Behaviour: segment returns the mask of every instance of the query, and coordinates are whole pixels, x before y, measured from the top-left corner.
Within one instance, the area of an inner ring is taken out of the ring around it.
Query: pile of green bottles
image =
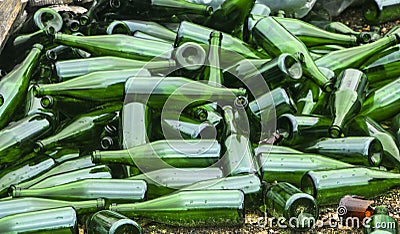
[[[245,224],[245,210],[257,210],[277,218],[284,218],[294,229],[307,230],[317,223],[321,206],[338,204],[343,195],[355,195],[372,198],[400,185],[400,46],[400,29],[395,28],[382,37],[370,32],[357,32],[338,22],[308,22],[271,15],[269,8],[252,0],[225,0],[216,10],[206,1],[202,3],[180,0],[97,0],[71,2],[89,10],[81,14],[66,9],[38,8],[20,29],[19,34],[11,36],[0,57],[0,233],[78,233],[78,225],[88,233],[143,233],[141,225],[152,222],[181,227],[239,226]]]

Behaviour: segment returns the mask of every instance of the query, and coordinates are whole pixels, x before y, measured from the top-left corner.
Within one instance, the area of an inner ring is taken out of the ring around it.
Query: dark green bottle
[[[88,8],[89,10],[82,15],[79,20],[81,25],[86,26],[84,25],[89,25],[93,20],[97,14],[97,13],[103,9],[107,8],[110,1],[106,0],[94,0],[90,8]]]
[[[120,144],[123,149],[128,149],[137,146],[145,144],[149,142],[149,135],[152,131],[150,131],[151,122],[151,111],[147,105],[137,102],[131,102],[129,103],[125,103],[122,109],[122,117],[121,124],[120,128],[123,130],[119,132],[121,141]]]
[[[29,82],[35,71],[40,55],[44,46],[36,44],[32,49],[23,62],[16,67],[14,69],[1,79],[0,84],[0,129],[6,126],[12,119],[18,107],[22,105],[25,99],[29,86]]]
[[[303,71],[305,76],[306,76],[317,84],[325,91],[330,92],[332,89],[332,84],[330,80],[320,71],[312,59],[308,51],[306,46],[298,39],[281,25],[277,20],[272,17],[269,17],[259,20],[252,30],[252,34],[254,39],[258,45],[264,49],[267,53],[273,57],[276,57],[283,53],[288,53],[294,55],[299,55],[301,54],[300,58],[303,63]]]
[[[399,17],[400,6],[399,6],[398,2],[386,1],[381,0],[377,1],[368,1],[364,6],[363,13],[364,11],[364,17],[369,23],[374,24],[379,24],[393,20],[398,19]]]
[[[233,176],[241,174],[252,174],[257,173],[257,166],[254,160],[254,152],[249,139],[247,135],[242,132],[239,126],[241,123],[237,122],[240,121],[237,117],[240,110],[235,110],[230,106],[223,107],[223,111],[225,126],[225,134],[226,136],[224,140],[225,152],[223,156],[223,166],[224,175],[229,175]]]
[[[382,165],[390,169],[396,168],[400,168],[400,154],[399,149],[396,144],[395,138],[387,131],[375,121],[368,117],[357,117],[353,122],[349,124],[348,134],[350,135],[370,136],[374,137],[380,141],[383,147],[384,155],[382,162]]]
[[[150,171],[165,168],[167,163],[168,164],[174,167],[186,168],[187,167],[207,167],[213,164],[219,160],[221,147],[216,140],[209,140],[205,139],[199,140],[161,140],[123,150],[105,151],[94,151],[92,154],[92,161],[95,163],[118,164],[122,164],[136,166],[143,171]]]
[[[35,85],[34,91],[35,97],[42,97],[46,95],[55,96],[65,96],[67,97],[90,101],[108,103],[114,101],[123,101],[124,86],[129,77],[136,76],[145,77],[149,77],[150,75],[149,71],[145,69],[130,69],[128,70],[104,71],[95,72],[68,80],[60,83]]]
[[[225,226],[242,226],[244,223],[244,193],[238,190],[207,190],[203,191],[184,191],[144,202],[131,204],[112,204],[109,209],[133,218],[144,218],[169,225],[174,226],[186,227]]]
[[[223,177],[223,173],[220,168],[214,167],[208,167],[206,168],[165,168],[130,177],[127,179],[134,180],[145,180],[148,186],[147,197],[149,200],[157,198],[171,193],[175,191],[197,183],[203,181],[214,181],[214,179],[219,179]]]
[[[93,145],[94,139],[99,138],[102,128],[111,120],[115,117],[117,111],[121,110],[119,105],[112,105],[110,106],[104,106],[94,111],[78,116],[65,126],[59,131],[55,134],[41,140],[37,141],[34,146],[34,152],[41,152],[53,149],[61,146],[65,147],[69,146],[75,148],[77,147],[77,143],[79,142],[79,146],[84,148],[92,145],[91,148],[96,147]]]
[[[43,42],[46,37],[50,37],[54,35],[56,32],[55,28],[51,26],[46,26],[46,27],[35,32],[30,34],[22,35],[19,36],[14,39],[13,44],[14,47],[27,46],[26,44],[33,45],[31,44],[36,43]]]
[[[219,8],[215,10],[211,16],[204,23],[209,27],[228,33],[232,33],[234,34],[241,30],[241,28],[253,7],[256,0],[225,0],[220,6]]]
[[[122,34],[112,35],[84,36],[78,36],[62,34],[56,34],[54,37],[54,42],[60,44],[78,48],[86,51],[95,56],[113,56],[148,61],[154,58],[171,59],[173,47],[171,44],[141,39]]]
[[[296,186],[300,186],[302,176],[308,171],[312,170],[333,169],[349,167],[354,167],[350,164],[346,163],[316,154],[307,154],[290,152],[286,153],[281,153],[272,151],[270,154],[269,152],[263,153],[259,153],[256,157],[260,166],[260,170],[262,175],[262,179],[267,182],[273,183],[274,181],[283,182],[287,182],[292,184]]]
[[[239,175],[221,178],[211,179],[207,180],[203,180],[193,184],[185,187],[180,190],[183,191],[209,190],[241,190],[245,195],[245,208],[258,208],[261,204],[262,199],[261,197],[262,189],[260,180],[258,176],[254,174],[250,174],[248,175]]]
[[[386,49],[399,43],[400,37],[398,34],[386,36],[374,42],[367,44],[359,46],[336,51],[334,51],[316,60],[315,63],[318,67],[323,67],[328,68],[335,72],[335,74],[339,74],[342,71],[347,68],[358,68],[363,64],[372,56]]]
[[[131,202],[144,200],[147,189],[146,182],[141,180],[136,181],[132,180],[112,179],[87,179],[46,188],[24,189],[12,187],[10,193],[14,197],[33,197],[55,199],[70,201],[85,200],[103,198],[113,202],[119,201],[120,202]]]
[[[43,112],[40,114],[35,114],[26,117],[16,122],[12,123],[0,131],[0,164],[16,162],[25,154],[31,152],[33,146],[35,141],[49,135],[55,127],[55,121],[54,116],[50,113]]]
[[[54,175],[46,178],[35,184],[34,184],[28,188],[31,189],[46,188],[77,181],[87,179],[100,179],[104,178],[107,179],[111,179],[112,177],[111,173],[110,168],[104,165],[98,165],[100,166],[91,167],[83,169],[77,170],[72,171],[61,174]],[[19,188],[19,185],[15,185],[16,188]]]
[[[260,80],[264,80],[270,89],[274,89],[287,84],[298,82],[303,73],[301,64],[296,57],[286,53],[284,53],[271,60],[257,60],[262,62],[261,65],[252,63],[254,62],[247,60],[241,61],[223,70],[224,76],[228,77],[227,82],[231,88],[232,86],[236,87],[243,86],[242,82],[251,90],[253,94],[257,95],[262,93],[262,90],[256,87],[260,86]]]
[[[249,45],[242,41],[224,32],[222,36],[221,47],[221,63],[225,64],[224,63],[225,59],[227,62],[234,61],[239,61],[243,59],[242,56],[246,58],[251,59],[268,58],[268,56],[254,50]],[[213,29],[205,27],[192,23],[186,21],[182,21],[177,32],[177,37],[175,43],[175,47],[179,47],[186,42],[194,42],[202,44],[208,44],[209,36]]]
[[[116,212],[108,210],[103,210],[95,213],[87,220],[86,225],[88,234],[120,234],[124,233],[137,234],[142,234],[143,232],[142,228],[139,224],[132,220]]]
[[[368,85],[368,80],[365,74],[358,70],[354,69],[346,69],[339,75],[336,82],[334,91],[331,97],[331,112],[333,119],[332,125],[329,129],[329,135],[334,138],[344,137],[344,133],[343,128],[348,124],[350,120],[356,116],[360,111],[365,99],[366,93],[366,89]]]
[[[95,212],[99,210],[105,209],[105,200],[101,198],[96,200],[80,201],[68,201],[56,200],[40,198],[28,197],[22,198],[14,198],[0,201],[0,218],[16,214],[48,209],[58,208],[70,206],[74,208],[78,215],[90,213]]]
[[[107,33],[110,34],[115,34],[118,29],[122,26],[128,29],[130,33],[141,32],[146,34],[166,41],[173,42],[175,41],[176,37],[176,33],[169,29],[155,22],[150,21],[132,20],[125,20],[121,21],[115,21],[111,23],[107,29]]]
[[[368,43],[370,38],[371,37],[364,37],[358,38],[352,35],[346,35],[335,33],[329,32],[321,29],[303,21],[296,19],[275,17],[276,20],[281,24],[290,32],[304,43],[308,47],[320,45],[339,45],[347,47],[352,47],[362,43]]]
[[[397,114],[400,110],[400,79],[397,79],[369,94],[366,99],[359,114],[361,116],[367,116],[377,121],[387,120]]]
[[[57,76],[62,80],[66,80],[75,77],[86,75],[93,72],[106,71],[118,70],[129,69],[146,69],[152,72],[167,72],[173,69],[176,65],[174,60],[160,60],[147,62],[143,61],[123,58],[108,56],[103,57],[99,57],[61,61],[55,63],[55,67],[57,72]]]
[[[263,202],[264,204],[263,211],[268,213],[277,218],[284,217],[290,228],[300,230],[306,230],[311,228],[315,225],[319,215],[319,210],[317,202],[311,195],[304,193],[299,189],[291,184],[286,182],[281,182],[274,184],[270,185],[270,187],[266,188],[265,194],[263,197]],[[294,223],[289,221],[295,219]]]
[[[385,206],[377,206],[374,211],[374,215],[372,215],[366,223],[366,226],[364,226],[364,233],[366,234],[370,234],[374,233],[377,234],[381,233],[392,234],[397,234],[399,229],[398,221],[394,218],[390,216],[389,216],[387,207]]]
[[[55,166],[55,162],[53,159],[46,156],[40,155],[26,161],[17,163],[2,170],[0,174],[0,196],[4,195],[7,191],[11,185],[18,184],[33,178],[36,176],[46,172],[51,168]]]
[[[301,189],[305,192],[313,196],[317,199],[319,205],[330,205],[337,204],[343,196],[350,194],[364,197],[369,199],[384,193],[390,189],[398,186],[400,181],[400,175],[398,174],[377,170],[365,168],[345,168],[343,169],[326,170],[316,171],[308,171],[303,177],[301,183]]]
[[[378,140],[373,137],[349,137],[338,139],[324,138],[312,143],[305,143],[306,148],[303,148],[305,152],[317,153],[329,157],[345,162],[352,164],[356,164],[368,166],[379,167],[381,163],[383,156],[383,147],[379,140]]]
[[[181,109],[186,106],[191,107],[212,102],[218,102],[218,105],[222,106],[227,105],[232,105],[237,98],[238,97],[246,97],[246,90],[242,89],[234,89],[215,87],[199,82],[180,77],[148,77],[144,78],[138,77],[132,77],[127,82],[125,86],[125,91],[126,95],[125,100],[132,102],[139,102],[146,103],[149,107],[159,109],[165,106],[172,109]]]
[[[331,124],[331,120],[323,116],[313,115],[305,115],[295,116],[291,114],[283,114],[278,118],[277,123],[277,128],[283,137],[281,144],[284,145],[297,146],[295,145],[303,144],[305,139],[308,141],[313,141],[318,139],[322,137],[328,137],[328,130]]]
[[[62,207],[64,208],[47,209],[45,210],[29,212],[12,215],[0,219],[0,233],[38,233],[47,234],[58,233],[79,234],[76,211],[71,207]]]
[[[37,174],[33,177],[31,179],[27,180],[24,182],[14,183],[17,187],[22,188],[28,188],[35,184],[39,183],[39,182],[56,175],[61,174],[67,173],[73,171],[88,168],[94,167],[95,165],[91,160],[91,156],[81,156],[81,157],[70,160],[65,161],[55,166],[49,170],[39,175]]]

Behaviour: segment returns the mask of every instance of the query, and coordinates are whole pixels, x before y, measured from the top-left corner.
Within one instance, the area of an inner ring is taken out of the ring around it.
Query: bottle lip
[[[16,187],[16,185],[11,185],[9,189],[9,195],[13,197],[19,197],[20,195],[21,188]]]
[[[43,97],[42,97],[40,101],[42,107],[48,109],[53,107],[55,102],[53,97],[48,95],[47,95]]]
[[[113,139],[111,137],[107,136],[105,138],[104,136],[101,140],[100,144],[102,148],[102,149],[107,150],[111,148],[114,143]]]
[[[43,141],[38,141],[34,143],[34,147],[33,148],[35,153],[39,153],[43,151],[45,147],[43,143],[41,142]]]
[[[84,26],[88,25],[90,20],[88,16],[86,15],[84,15],[80,17],[79,22],[82,26]]]
[[[344,135],[343,131],[341,127],[336,125],[333,125],[328,129],[330,137],[335,138],[340,138],[344,137]]]
[[[333,87],[334,85],[332,81],[328,81],[330,82],[325,83],[322,88],[325,92],[330,93],[333,91]]]

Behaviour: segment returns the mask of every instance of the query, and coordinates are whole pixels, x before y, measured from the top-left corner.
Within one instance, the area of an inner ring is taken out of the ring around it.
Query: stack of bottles
[[[260,210],[274,217],[297,218],[291,227],[300,230],[312,228],[319,216],[320,207],[339,204],[340,199],[347,194],[372,198],[400,185],[400,77],[400,31],[395,28],[381,38],[370,32],[356,32],[337,22],[325,24],[272,15],[267,6],[248,0],[226,0],[219,4],[179,0],[99,0],[95,1],[70,1],[89,10],[83,14],[40,7],[20,30],[20,35],[12,36],[0,56],[0,216],[0,233],[77,233],[80,226],[88,233],[143,233],[142,224],[152,222],[174,226],[195,227],[244,225],[246,210]]]

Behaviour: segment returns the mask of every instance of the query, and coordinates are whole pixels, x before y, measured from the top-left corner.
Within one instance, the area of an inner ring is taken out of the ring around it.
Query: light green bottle
[[[109,209],[117,212],[132,218],[145,218],[157,222],[173,226],[186,227],[227,226],[242,226],[244,223],[244,193],[238,190],[205,190],[203,191],[184,191],[144,202],[129,204],[112,204]]]
[[[306,46],[298,39],[281,25],[275,18],[271,17],[266,17],[266,18],[259,20],[252,30],[252,34],[254,39],[259,46],[264,49],[267,53],[273,57],[278,56],[283,53],[288,53],[294,55],[298,55],[300,59],[303,63],[303,71],[305,76],[306,76],[318,85],[325,91],[330,92],[332,89],[332,83],[318,68],[311,57]]]
[[[399,185],[400,175],[390,172],[364,168],[345,168],[343,169],[337,169],[314,171],[307,172],[303,177],[301,183],[301,189],[305,192],[313,196],[317,199],[319,205],[330,205],[337,204],[343,196],[350,194],[355,195],[362,196],[366,198],[372,198],[386,192],[386,191]]]
[[[45,234],[60,233],[77,234],[79,231],[78,227],[78,223],[76,212],[72,207],[64,207],[62,208],[48,209],[39,211],[35,211],[24,213],[17,214],[8,216],[0,219],[0,233],[40,233]]]
[[[86,223],[87,231],[88,234],[117,234],[122,233],[139,234],[143,233],[142,227],[136,222],[116,212],[108,210],[103,210],[97,212],[89,217]]]

